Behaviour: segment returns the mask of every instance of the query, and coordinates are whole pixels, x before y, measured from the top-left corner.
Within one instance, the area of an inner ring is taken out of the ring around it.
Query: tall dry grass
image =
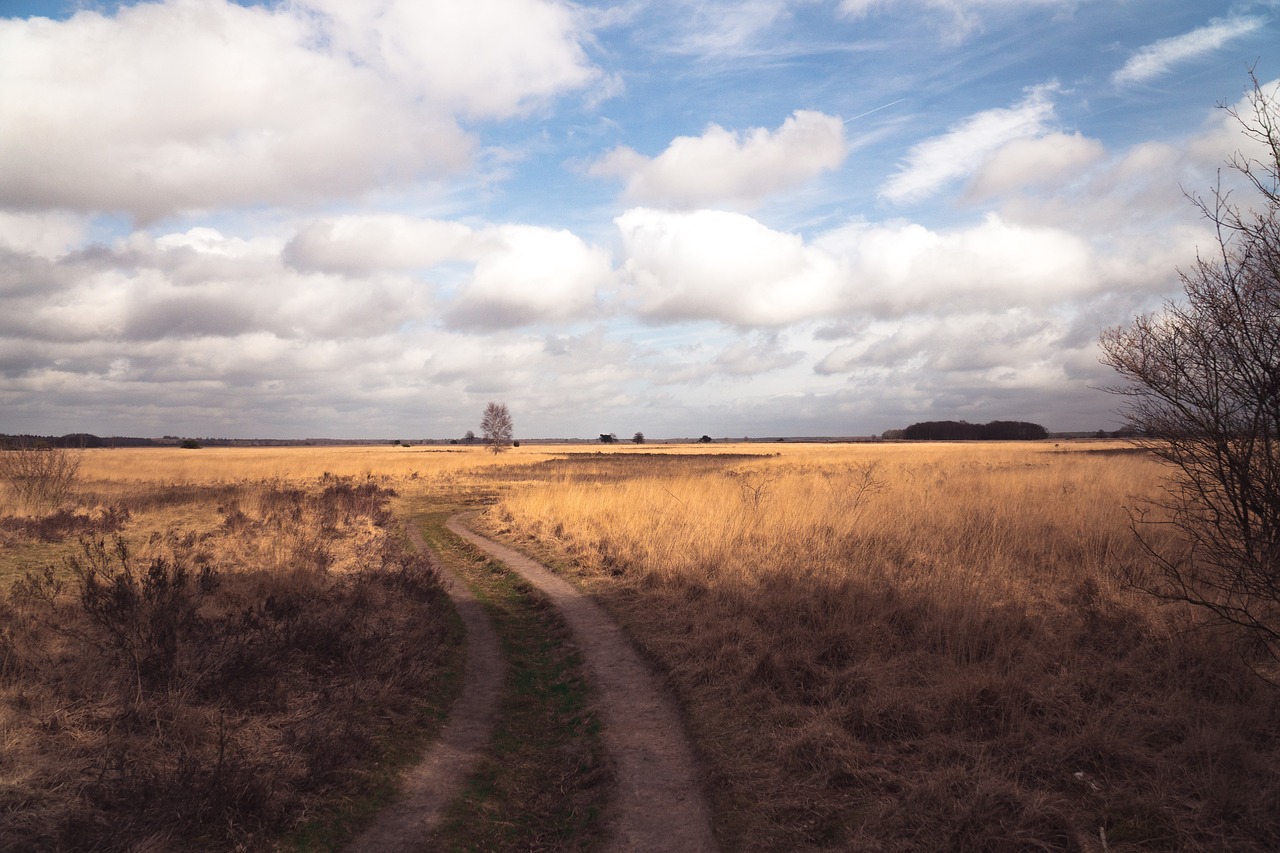
[[[1147,565],[1130,532],[1126,506],[1160,486],[1162,470],[1147,456],[1040,445],[833,446],[778,449],[778,456],[687,457],[583,455],[533,466],[490,516],[493,528],[551,556],[611,605],[645,650],[672,676],[710,769],[722,837],[731,849],[1266,850],[1280,848],[1280,791],[1276,693],[1257,679],[1222,637],[1184,632],[1193,615],[1155,604],[1132,587]]]

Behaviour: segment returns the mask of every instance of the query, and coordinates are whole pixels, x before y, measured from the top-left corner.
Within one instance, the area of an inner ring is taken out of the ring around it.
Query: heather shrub
[[[340,487],[331,496],[263,490],[243,523],[206,536],[174,535],[134,553],[122,537],[87,539],[69,565],[28,574],[0,601],[0,714],[9,740],[0,767],[11,781],[0,789],[0,849],[191,850],[256,849],[312,812],[323,799],[351,785],[378,755],[379,743],[415,724],[457,642],[433,565],[385,528],[387,492],[361,487],[356,498]],[[222,547],[222,540],[274,534],[281,514],[305,526],[289,542],[289,552]],[[368,537],[371,523],[383,534],[362,544],[358,559],[337,570],[315,553],[341,533]],[[322,518],[337,514],[351,523],[344,531],[321,527]],[[239,557],[269,554],[273,564],[239,563]]]

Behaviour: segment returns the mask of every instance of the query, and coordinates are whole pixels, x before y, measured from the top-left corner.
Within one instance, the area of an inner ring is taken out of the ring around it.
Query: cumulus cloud
[[[799,110],[776,129],[755,128],[743,134],[712,124],[699,137],[676,137],[664,152],[651,159],[623,146],[615,150],[591,166],[592,175],[624,177],[626,198],[640,203],[689,208],[727,203],[754,204],[775,193],[789,189],[842,164],[848,151],[841,119],[815,111]]]
[[[1024,227],[1006,222],[991,213],[979,224],[945,231],[934,230],[914,223],[865,224],[853,223],[820,236],[814,246],[840,259],[857,288],[850,288],[846,309],[872,310],[877,316],[896,316],[923,311],[941,313],[964,307],[982,306],[995,309],[1017,304],[1048,305],[1099,290],[1110,280],[1096,264],[1092,246],[1081,237],[1060,229]]]
[[[0,109],[8,119],[0,125],[0,205],[19,210],[123,211],[143,220],[226,205],[305,204],[357,194],[388,182],[426,179],[455,173],[467,165],[475,143],[458,125],[456,115],[498,117],[519,113],[535,102],[586,84],[596,75],[577,43],[582,34],[563,5],[547,0],[486,0],[461,7],[398,0],[372,4],[311,3],[249,8],[222,0],[170,0],[121,7],[111,16],[83,10],[65,21],[0,19]]]
[[[615,219],[621,238],[622,299],[641,317],[656,322],[713,320],[738,327],[768,329],[819,319],[870,317],[889,318],[979,309],[1001,311],[1014,306],[1049,308],[1112,290],[1163,290],[1173,276],[1173,266],[1190,258],[1189,246],[1155,246],[1135,235],[1078,233],[1058,227],[1010,222],[993,213],[976,224],[939,230],[908,222],[853,222],[806,240],[799,235],[776,231],[743,214],[707,211],[684,213],[638,208]]]
[[[1233,115],[1255,124],[1264,124],[1273,127],[1280,126],[1280,77],[1266,82],[1259,81],[1259,89],[1267,95],[1266,104],[1268,115],[1257,116],[1255,111],[1260,105],[1254,103],[1252,93],[1243,96],[1227,111],[1220,111],[1216,119],[1201,133],[1191,139],[1188,146],[1190,155],[1205,163],[1219,165],[1237,155],[1244,161],[1263,163],[1270,161],[1273,155],[1264,139],[1242,133],[1240,123]]]
[[[611,282],[613,274],[611,259],[605,251],[586,243],[571,232],[527,226],[508,225],[495,227],[479,235],[475,251],[478,258],[473,274],[446,315],[449,322],[458,327],[484,329],[509,328],[552,320],[565,320],[579,317],[596,304],[597,294]]]
[[[937,192],[954,181],[971,175],[992,155],[1012,140],[1039,136],[1048,132],[1056,114],[1051,96],[1057,86],[1050,84],[1030,88],[1021,102],[1010,107],[990,109],[970,116],[950,128],[945,134],[920,142],[911,148],[903,165],[881,188],[880,196],[894,203],[919,201]]]
[[[1106,157],[1106,149],[1100,141],[1087,138],[1078,133],[1072,134],[1054,132],[1038,137],[1020,137],[1000,146],[985,159],[974,176],[965,194],[972,201],[1033,187],[1051,188],[1072,180]]]
[[[745,215],[720,211],[670,212],[637,207],[614,219],[622,240],[624,291],[639,315],[653,321],[715,319],[742,326],[779,326],[816,316],[833,308],[837,300],[832,288],[839,283],[839,272],[833,258],[806,245],[800,236],[774,231]]]
[[[469,0],[465,3],[431,3],[418,0],[366,0],[357,4],[344,0],[299,0],[299,8],[315,10],[323,16],[334,52],[349,53],[424,101],[473,117],[500,117],[525,112],[536,104],[563,91],[582,88],[601,76],[588,60],[579,42],[583,24],[570,5],[546,0]]]
[[[898,368],[909,365],[915,369],[956,373],[979,373],[1042,361],[1045,353],[1059,348],[1066,333],[1067,322],[1022,308],[996,312],[959,311],[942,316],[917,315],[906,321],[876,324],[850,341],[834,348],[816,364],[818,374],[838,374],[873,368]]]
[[[796,365],[804,359],[804,352],[793,349],[784,349],[777,333],[753,337],[743,336],[718,353],[712,363],[717,373],[738,377],[756,376]]]
[[[1233,17],[1212,20],[1209,24],[1181,35],[1160,40],[1141,48],[1129,58],[1121,68],[1114,72],[1111,79],[1114,84],[1122,86],[1144,83],[1166,74],[1175,66],[1198,58],[1214,51],[1231,41],[1257,31],[1265,25],[1266,19],[1259,17]]]
[[[454,291],[442,317],[452,326],[476,330],[489,330],[580,318],[591,313],[613,280],[612,259],[605,250],[589,244],[567,230],[513,224],[493,225],[475,228],[460,223],[388,214],[373,214],[320,219],[303,225],[282,250],[285,261],[297,270],[340,274],[358,280],[385,271],[413,272]]]
[[[126,347],[138,342],[263,334],[286,340],[347,340],[395,330],[408,321],[424,316],[428,307],[424,292],[405,276],[371,275],[357,288],[339,276],[292,271],[281,262],[279,240],[226,238],[209,227],[154,238],[138,233],[112,247],[98,247],[42,263],[42,269],[24,268],[44,278],[44,288],[0,291],[0,313],[10,318],[1,331],[7,336],[34,341],[67,342],[99,340]]]
[[[405,270],[431,267],[465,255],[467,242],[473,233],[471,228],[461,223],[417,218],[395,214],[370,214],[328,218],[312,221],[301,227],[284,248],[285,261],[297,269],[359,275],[380,269],[396,269]]]

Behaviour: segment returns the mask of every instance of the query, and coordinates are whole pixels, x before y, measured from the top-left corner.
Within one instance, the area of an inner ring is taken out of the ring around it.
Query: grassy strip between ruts
[[[420,507],[411,516],[436,554],[473,589],[493,620],[510,667],[490,750],[466,784],[462,795],[449,810],[436,845],[441,850],[588,850],[599,846],[603,833],[603,812],[612,787],[612,771],[602,746],[601,729],[581,658],[561,617],[543,596],[496,561],[492,561],[445,529],[445,521],[457,508]]]

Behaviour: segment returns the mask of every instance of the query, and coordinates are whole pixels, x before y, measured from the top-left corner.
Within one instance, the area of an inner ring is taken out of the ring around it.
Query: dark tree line
[[[902,431],[902,438],[909,440],[951,441],[1011,440],[1042,440],[1048,438],[1048,431],[1041,425],[1029,422],[1013,421],[993,421],[986,424],[972,424],[965,421],[932,421],[912,424]]]
[[[61,448],[70,449],[99,448],[108,446],[108,441],[114,446],[124,446],[123,442],[135,442],[140,445],[151,445],[156,443],[147,439],[129,439],[113,438],[109,440],[88,433],[74,433],[61,436],[39,436],[26,434],[18,435],[0,435],[0,449],[39,448]]]

